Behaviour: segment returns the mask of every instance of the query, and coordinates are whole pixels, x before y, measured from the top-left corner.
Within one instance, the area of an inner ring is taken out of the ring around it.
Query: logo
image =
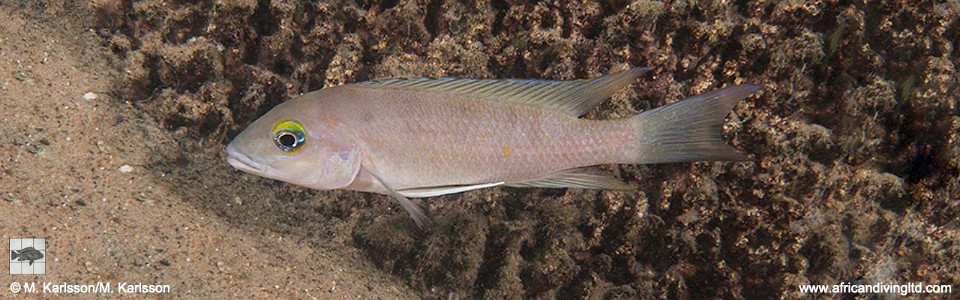
[[[45,274],[46,268],[46,243],[45,238],[13,238],[9,240],[10,260],[10,274],[17,275],[30,275]]]

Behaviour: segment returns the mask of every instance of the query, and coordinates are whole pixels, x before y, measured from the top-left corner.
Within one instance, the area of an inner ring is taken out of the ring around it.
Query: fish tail
[[[11,251],[11,261],[16,260],[19,256],[19,254],[15,251],[11,250],[10,253]]]
[[[738,153],[722,140],[722,129],[725,117],[738,102],[759,89],[757,85],[737,85],[709,92],[666,106],[646,111],[632,118],[638,125],[639,153],[635,163],[645,164],[692,161],[727,160],[732,161],[748,159],[743,155]]]

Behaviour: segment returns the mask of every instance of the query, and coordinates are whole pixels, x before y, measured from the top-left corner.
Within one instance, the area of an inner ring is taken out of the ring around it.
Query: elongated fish
[[[606,164],[646,164],[706,160],[741,160],[745,158],[722,141],[721,130],[726,115],[736,103],[758,89],[755,85],[738,85],[710,92],[673,104],[643,112],[635,116],[616,120],[595,120],[579,118],[612,94],[627,87],[650,68],[636,69],[591,80],[565,81],[473,79],[394,79],[336,86],[311,92],[282,103],[254,122],[227,146],[227,161],[236,168],[257,175],[320,190],[343,189],[392,195],[420,226],[428,217],[407,198],[436,196],[496,186],[625,190],[633,187],[613,177],[596,172],[591,166]]]

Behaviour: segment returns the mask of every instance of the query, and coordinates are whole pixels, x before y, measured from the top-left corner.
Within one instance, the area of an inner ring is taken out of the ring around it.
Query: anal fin
[[[504,182],[494,182],[492,183],[488,183],[472,185],[462,185],[442,186],[418,188],[406,189],[398,191],[401,195],[412,198],[431,197],[462,192],[496,186],[504,184]]]
[[[506,183],[505,186],[516,187],[562,188],[592,189],[613,190],[632,190],[637,188],[611,176],[598,174],[594,168],[590,167],[585,167],[565,170],[538,178],[516,182]]]

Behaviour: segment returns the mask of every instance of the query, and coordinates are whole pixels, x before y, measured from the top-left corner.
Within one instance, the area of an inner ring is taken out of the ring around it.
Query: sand
[[[256,208],[244,216],[221,215],[209,206],[225,205],[244,210],[259,196],[254,190],[270,191],[269,186],[249,187],[216,155],[186,152],[170,132],[125,101],[109,95],[121,72],[110,61],[97,36],[81,24],[53,22],[30,14],[44,11],[17,10],[5,5],[0,10],[0,65],[2,100],[2,155],[0,229],[4,238],[37,237],[47,238],[47,274],[10,276],[5,270],[0,278],[5,285],[15,281],[61,284],[136,283],[171,285],[173,296],[196,298],[220,297],[243,298],[277,296],[284,298],[411,298],[415,294],[400,281],[379,270],[356,249],[342,243],[313,244],[304,238],[323,234],[314,232],[298,236],[277,233],[264,219],[278,219],[286,217],[260,217]],[[209,186],[158,166],[166,164],[203,171],[191,176],[227,178],[217,186]],[[88,92],[97,94],[96,99],[83,99]],[[11,297],[5,286],[2,298]],[[120,172],[121,166],[129,166],[129,172]],[[231,191],[229,196],[212,190]]]
[[[40,237],[48,239],[46,275],[0,275],[0,283],[23,282],[85,284],[122,282],[171,285],[171,297],[263,298],[566,298],[609,299],[665,298],[802,298],[798,284],[893,283],[960,284],[960,109],[957,104],[960,57],[957,52],[960,7],[955,1],[933,2],[889,1],[849,4],[831,2],[617,1],[590,3],[502,1],[374,1],[369,3],[288,1],[4,1],[0,7],[0,130],[0,237]],[[390,197],[345,191],[313,191],[237,172],[224,162],[223,146],[255,118],[288,98],[327,86],[380,78],[436,76],[565,79],[589,78],[640,66],[656,67],[632,87],[588,114],[587,118],[620,118],[730,84],[757,83],[763,90],[735,107],[724,129],[725,139],[752,161],[603,167],[639,188],[634,192],[495,188],[417,201],[434,214],[434,225],[420,231]]]

